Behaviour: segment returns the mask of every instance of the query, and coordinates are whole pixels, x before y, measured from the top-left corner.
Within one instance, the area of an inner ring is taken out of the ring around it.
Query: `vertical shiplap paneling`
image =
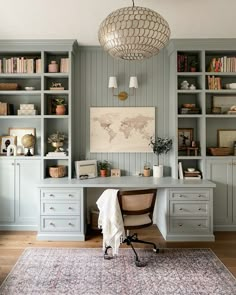
[[[105,52],[100,47],[82,47],[80,54],[80,63],[79,75],[80,82],[76,97],[80,101],[76,103],[77,113],[80,117],[74,119],[79,122],[79,128],[75,127],[76,133],[76,147],[75,152],[82,151],[76,154],[76,158],[81,160],[86,159],[96,159],[100,160],[105,159],[111,161],[114,168],[119,168],[123,171],[125,175],[133,175],[142,172],[144,163],[149,161],[151,165],[157,163],[156,156],[152,153],[90,153],[89,149],[90,133],[90,107],[150,107],[156,107],[156,135],[163,136],[167,136],[168,107],[164,100],[166,99],[164,89],[165,82],[164,71],[164,53],[160,52],[157,56],[145,61],[130,62],[114,59]],[[118,81],[118,88],[115,92],[125,91],[129,93],[129,78],[134,75],[138,76],[139,87],[134,96],[129,96],[126,101],[120,101],[117,97],[113,97],[112,92],[108,87],[109,76],[116,76]]]

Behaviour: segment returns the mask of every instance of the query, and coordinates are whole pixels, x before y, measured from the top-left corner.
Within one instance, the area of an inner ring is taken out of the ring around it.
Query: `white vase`
[[[163,177],[163,165],[154,165],[153,168],[153,177],[155,178],[159,178]]]

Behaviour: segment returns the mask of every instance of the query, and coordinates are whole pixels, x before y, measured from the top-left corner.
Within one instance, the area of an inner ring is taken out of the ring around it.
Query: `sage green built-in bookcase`
[[[214,195],[214,223],[216,229],[236,229],[236,195],[235,191],[236,179],[235,167],[236,163],[236,157],[233,150],[234,141],[236,141],[236,112],[232,111],[233,107],[236,103],[236,84],[236,40],[232,39],[222,39],[200,40],[172,40],[167,48],[169,56],[169,74],[170,82],[169,87],[170,109],[170,134],[174,139],[174,150],[171,156],[170,162],[172,166],[172,175],[175,179],[179,177],[178,165],[180,161],[184,171],[191,167],[201,171],[203,177],[212,180],[216,183],[216,187]],[[198,148],[196,152],[189,149],[188,155],[186,146],[190,145],[192,141],[196,142]],[[185,130],[188,139],[185,147],[179,135]],[[182,81],[187,81],[190,87],[193,84],[197,88],[191,87],[183,89]],[[229,149],[211,149],[224,146],[229,147]],[[194,72],[191,68],[193,63],[196,67]]]
[[[27,134],[35,131],[36,141],[32,156],[25,156],[21,148],[17,147],[17,155],[8,156],[1,148],[0,161],[0,229],[28,229],[35,230],[37,226],[37,207],[36,188],[41,179],[49,177],[49,167],[61,165],[66,166],[66,178],[72,178],[73,149],[72,140],[73,132],[72,128],[74,88],[74,61],[77,44],[74,40],[0,40],[0,62],[1,66],[0,77],[0,100],[1,104],[0,127],[0,134],[2,145],[11,130],[11,135],[20,135],[20,129],[25,129]],[[49,135],[58,131],[65,134],[67,139],[64,145],[66,155],[60,156],[47,156],[48,152],[55,151],[48,142]],[[66,113],[62,115],[56,115],[54,107],[55,98],[63,98],[66,105]],[[23,116],[18,114],[21,105],[30,105],[34,106],[35,112],[24,112]],[[49,72],[48,66],[52,61],[56,61],[59,67],[57,72]],[[57,89],[52,89],[53,85],[62,86]],[[7,105],[8,110],[4,109]]]

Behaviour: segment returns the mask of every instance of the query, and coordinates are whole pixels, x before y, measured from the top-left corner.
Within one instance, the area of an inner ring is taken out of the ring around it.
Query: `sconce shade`
[[[108,88],[117,88],[117,81],[116,77],[109,77],[109,81]]]
[[[129,89],[130,88],[136,88],[137,90],[138,86],[138,81],[136,76],[132,76],[134,77],[130,77]]]
[[[168,43],[170,36],[170,29],[166,20],[158,13],[148,8],[135,6],[130,7],[126,7],[116,10],[107,16],[107,17],[100,25],[98,33],[98,38],[101,45],[111,56],[121,59],[128,60],[140,60],[151,57],[159,52]]]

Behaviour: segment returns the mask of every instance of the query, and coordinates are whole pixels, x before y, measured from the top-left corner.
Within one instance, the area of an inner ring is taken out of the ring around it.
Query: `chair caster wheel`
[[[145,262],[137,261],[136,259],[135,264],[137,267],[144,267],[148,264]]]
[[[153,252],[158,253],[161,251],[158,249],[153,249]]]
[[[108,254],[104,254],[104,259],[109,260],[113,259],[113,256],[112,256]]]

